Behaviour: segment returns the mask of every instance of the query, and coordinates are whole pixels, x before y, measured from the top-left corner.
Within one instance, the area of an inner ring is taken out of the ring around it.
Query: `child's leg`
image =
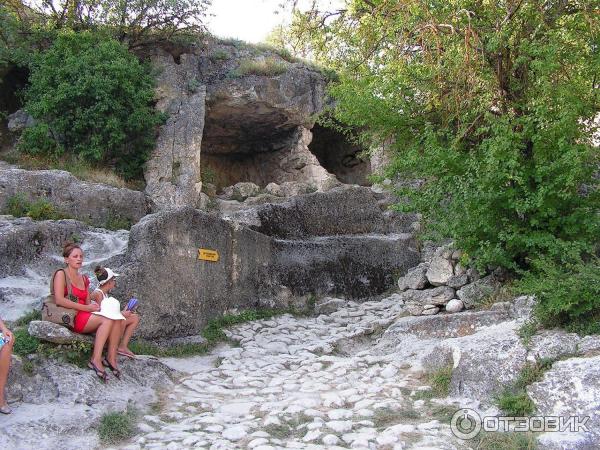
[[[133,354],[128,348],[128,345],[133,334],[139,323],[140,317],[136,314],[132,314],[127,319],[123,324],[124,330],[122,334],[122,339],[120,347],[119,345],[119,350],[125,353]]]

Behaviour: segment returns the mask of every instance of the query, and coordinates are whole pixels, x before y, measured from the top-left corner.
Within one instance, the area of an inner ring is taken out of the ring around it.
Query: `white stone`
[[[434,286],[438,286],[445,285],[448,281],[454,274],[453,271],[453,267],[450,261],[440,256],[438,256],[433,258],[426,272],[426,276],[430,284]]]
[[[225,404],[220,407],[220,412],[228,415],[239,416],[244,416],[248,414],[255,405],[254,403],[246,402],[242,402],[238,403],[233,403]]]
[[[247,432],[245,428],[241,426],[233,426],[224,430],[222,434],[223,437],[231,441],[237,441],[243,438],[247,435]]]
[[[446,304],[445,308],[447,312],[453,313],[460,312],[463,308],[464,310],[464,305],[462,301],[458,299],[452,299]]]
[[[248,448],[252,449],[261,445],[267,444],[269,442],[268,439],[264,438],[256,438],[258,439],[254,439],[248,443]]]
[[[330,422],[326,422],[326,426],[336,432],[341,433],[349,431],[352,429],[352,421],[328,421]]]
[[[320,431],[316,430],[311,430],[302,438],[303,442],[309,442],[317,440],[321,435],[322,434]]]
[[[394,376],[398,371],[396,367],[392,365],[388,365],[381,373],[381,376],[385,378],[390,378]]]
[[[340,444],[340,439],[336,436],[332,434],[327,434],[329,435],[324,436],[322,440],[323,444],[330,446],[337,445],[339,442]]]
[[[352,411],[344,409],[335,409],[328,412],[328,417],[332,420],[337,420],[344,419],[352,417]]]

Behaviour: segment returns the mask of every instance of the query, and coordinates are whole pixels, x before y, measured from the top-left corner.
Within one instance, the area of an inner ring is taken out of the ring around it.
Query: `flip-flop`
[[[103,365],[107,366],[112,372],[117,379],[120,379],[121,377],[121,372],[118,368],[114,367],[110,363],[107,359],[104,359],[103,361]]]
[[[6,406],[0,407],[0,413],[5,414],[10,414],[12,413],[12,409],[7,405]]]
[[[108,378],[106,371],[101,370],[91,361],[88,362],[88,367],[93,370],[94,370],[97,376],[105,383],[107,382]]]
[[[131,359],[135,359],[136,354],[126,352],[119,350],[117,352],[119,355],[127,357]]]

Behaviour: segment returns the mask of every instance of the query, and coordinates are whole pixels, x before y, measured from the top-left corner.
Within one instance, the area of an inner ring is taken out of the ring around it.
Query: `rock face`
[[[326,189],[337,182],[336,172],[343,181],[364,183],[369,164],[355,157],[361,149],[351,146],[340,132],[319,127],[313,132],[315,117],[325,108],[327,80],[321,73],[302,64],[288,62],[275,53],[237,46],[208,38],[201,47],[174,56],[158,48],[150,58],[160,74],[157,90],[158,109],[168,114],[167,123],[162,127],[156,148],[145,168],[146,191],[153,203],[154,210],[184,206],[197,207],[203,181],[215,186],[217,191],[240,182],[251,182],[263,187],[270,183],[303,182],[315,189]],[[263,71],[243,68],[254,65],[264,65],[268,68]],[[273,71],[268,69],[269,65],[278,68]]]
[[[144,318],[139,329],[142,336],[155,338],[195,334],[211,318],[231,308],[246,308],[264,304],[278,307],[278,293],[286,288],[294,295],[342,295],[352,298],[379,294],[394,284],[391,270],[404,272],[419,260],[412,235],[398,232],[403,227],[386,222],[375,198],[368,201],[360,196],[371,191],[360,187],[346,190],[317,193],[295,198],[284,204],[259,206],[254,212],[263,219],[251,229],[190,208],[186,208],[149,215],[132,228],[124,269],[116,296],[123,300],[135,295],[140,299]],[[353,194],[363,207],[355,222],[333,220],[331,213],[349,214],[356,203],[351,201]],[[219,254],[219,262],[198,261],[198,248],[217,250]],[[325,218],[327,205],[337,204]]]
[[[144,409],[157,400],[155,389],[170,387],[177,373],[152,357],[139,356],[134,360],[120,360],[121,380],[117,380],[109,374],[109,381],[105,386],[91,370],[40,357],[29,360],[27,371],[21,358],[13,356],[7,387],[7,397],[10,402],[20,401],[11,415],[4,417],[0,424],[0,449],[20,449],[33,448],[44,449],[61,448],[70,449],[95,447],[99,444],[95,426],[103,415],[109,412],[122,412],[129,406]]]
[[[140,309],[143,313],[140,329],[142,336],[156,338],[197,334],[207,321],[231,308],[255,306],[260,296],[259,288],[264,284],[266,269],[271,259],[271,239],[266,236],[221,220],[191,208],[188,207],[147,216],[132,228],[122,276],[115,296],[124,301],[133,296],[140,298]],[[215,262],[197,260],[199,248],[215,250],[219,252],[219,260]]]
[[[199,61],[197,55],[185,54],[180,56],[178,64],[174,63],[173,56],[160,50],[152,59],[154,67],[159,68],[160,72],[156,88],[158,98],[157,109],[169,115],[167,121],[162,127],[154,151],[145,166],[146,191],[156,209],[169,209],[186,205],[198,207],[201,191],[200,152],[204,126],[206,87],[198,82],[196,74]]]
[[[542,380],[529,386],[527,391],[539,411],[540,415],[565,417],[578,416],[581,423],[585,423],[587,429],[582,429],[572,433],[560,433],[556,432],[546,433],[539,437],[544,448],[557,449],[565,448],[588,449],[597,448],[600,444],[600,417],[597,412],[600,405],[600,356],[587,358],[573,358],[563,361],[555,362],[550,370],[545,373]]]
[[[80,181],[68,172],[55,170],[41,170],[31,171],[13,168],[0,170],[0,210],[4,210],[9,199],[15,195],[20,194],[30,201],[45,199],[52,203],[56,208],[72,218],[88,222],[96,226],[102,226],[115,219],[127,220],[134,224],[149,211],[145,196],[142,192],[108,186],[103,184]]]

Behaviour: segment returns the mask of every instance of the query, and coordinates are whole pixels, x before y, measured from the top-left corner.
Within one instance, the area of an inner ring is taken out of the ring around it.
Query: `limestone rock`
[[[252,182],[241,182],[237,183],[233,186],[232,193],[232,199],[239,201],[243,201],[250,197],[254,197],[260,193],[260,187]]]
[[[435,256],[432,260],[428,268],[426,273],[427,279],[432,286],[439,286],[447,284],[450,279],[453,275],[453,267],[450,261],[446,258],[439,256]]]
[[[8,199],[18,194],[22,195],[30,201],[45,199],[54,205],[56,209],[73,218],[91,223],[100,227],[115,219],[123,219],[135,223],[148,212],[148,207],[146,199],[142,192],[95,183],[80,181],[68,172],[56,170],[31,170],[13,169],[0,170],[0,211],[5,209]]]
[[[543,330],[531,337],[531,341],[529,348],[528,360],[533,361],[539,360],[543,358],[556,359],[562,357],[575,355],[578,351],[578,346],[580,339],[576,333],[568,333],[563,330]]]
[[[451,299],[445,306],[445,310],[450,313],[454,313],[459,312],[464,309],[464,305],[462,301],[457,299]]]
[[[484,299],[494,293],[495,290],[499,288],[499,283],[495,280],[493,276],[489,275],[463,287],[457,291],[457,295],[463,302],[467,310],[474,307]]]
[[[468,283],[468,277],[465,272],[464,274],[460,275],[455,275],[449,278],[449,279],[446,284],[450,287],[457,289],[458,289],[464,286]]]
[[[421,305],[432,304],[440,306],[444,305],[454,297],[455,293],[454,289],[446,286],[440,286],[435,288],[423,290],[407,290],[402,295],[407,301]]]
[[[59,344],[67,344],[77,342],[83,342],[92,343],[94,338],[90,335],[81,334],[72,332],[65,327],[48,321],[31,321],[28,327],[28,331],[30,335],[39,339],[42,340]]]
[[[284,195],[283,191],[281,188],[281,186],[276,183],[270,182],[272,183],[267,184],[265,188],[265,192],[274,196],[283,197]]]
[[[582,419],[586,416],[590,418],[586,423],[589,432],[570,433],[571,442],[568,448],[598,448],[600,444],[600,417],[597,413],[600,400],[600,355],[588,358],[571,358],[567,360],[555,362],[550,370],[545,373],[541,381],[534,383],[527,388],[527,393],[534,402],[541,416],[559,416],[563,417],[578,416]],[[542,439],[550,448],[567,448],[560,445],[549,445],[564,438],[561,433],[546,433]],[[574,442],[576,436],[580,442]]]
[[[406,275],[398,280],[398,286],[401,291],[404,291],[408,289],[418,290],[419,289],[423,289],[427,284],[427,280],[426,273],[429,265],[425,263],[421,263],[416,267],[408,271]]]
[[[423,315],[433,315],[438,313],[440,309],[437,306],[433,305],[424,305],[423,310],[421,313]]]
[[[35,125],[35,121],[24,109],[19,109],[19,110],[9,115],[7,119],[8,119],[7,127],[9,131],[15,133],[23,131],[26,128],[31,127]]]
[[[202,185],[201,180],[200,153],[204,127],[206,87],[200,84],[192,93],[189,89],[189,81],[195,79],[199,60],[196,55],[184,54],[180,56],[179,64],[175,64],[171,55],[163,51],[159,51],[151,57],[153,66],[159,69],[156,93],[158,100],[157,109],[168,114],[167,122],[162,126],[155,148],[145,166],[146,192],[156,210],[175,208],[186,205],[197,207]]]
[[[295,182],[287,181],[280,184],[279,187],[281,196],[290,197],[312,193],[316,190],[314,186],[308,183],[302,182]]]
[[[325,297],[319,302],[315,305],[315,314],[329,314],[336,311],[347,304],[346,300],[337,298]]]

